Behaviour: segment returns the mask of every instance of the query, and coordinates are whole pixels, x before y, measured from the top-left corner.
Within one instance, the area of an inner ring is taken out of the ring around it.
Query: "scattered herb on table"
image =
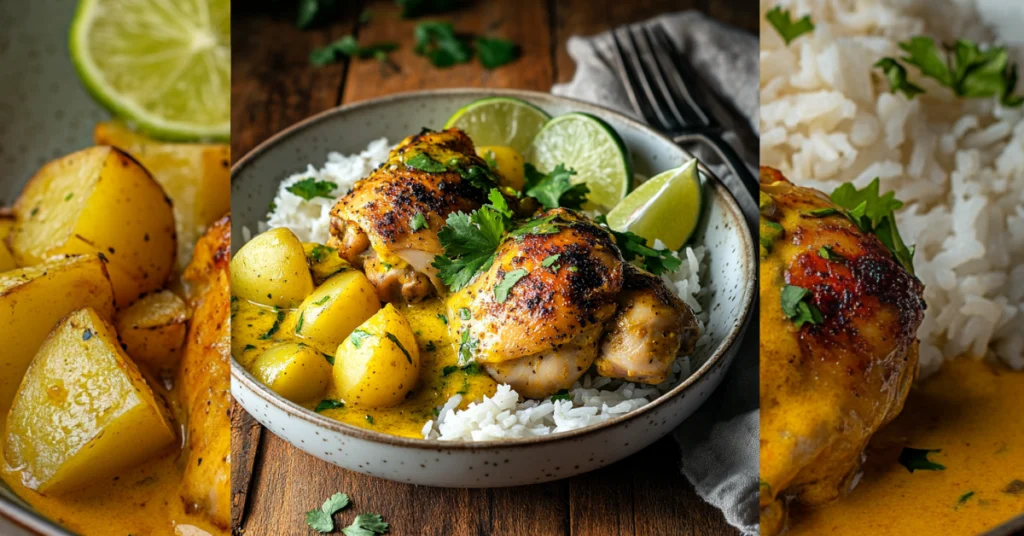
[[[322,21],[334,14],[339,6],[338,0],[299,0],[298,5],[296,24],[299,28],[304,29],[308,28],[320,21]]]
[[[815,324],[820,324],[823,320],[821,312],[810,300],[813,297],[810,291],[801,287],[792,285],[785,285],[782,290],[781,295],[781,303],[783,311],[787,318],[793,321],[798,329],[802,327],[804,323]]]
[[[414,30],[415,46],[414,50],[417,54],[427,57],[434,66],[439,68],[450,67],[454,65],[469,62],[472,57],[472,50],[466,39],[457,35],[451,23],[434,21],[425,21],[417,24]]]
[[[776,30],[785,42],[788,45],[799,36],[814,30],[814,25],[808,14],[798,20],[794,21],[789,10],[783,10],[781,6],[777,6],[766,13],[766,19]]]
[[[326,410],[339,409],[344,408],[345,405],[343,401],[330,399],[324,399],[315,407],[314,411],[318,413]]]
[[[320,509],[312,510],[306,513],[306,522],[309,527],[314,530],[321,533],[327,533],[334,530],[333,515],[348,506],[350,502],[347,494],[341,493],[336,493],[325,501]]]
[[[373,513],[365,513],[357,516],[351,525],[342,529],[342,533],[346,536],[373,536],[386,533],[388,530],[388,524],[382,520],[380,515]]]
[[[336,188],[336,184],[328,181],[318,181],[314,178],[310,177],[297,182],[287,187],[286,190],[297,196],[309,201],[317,197],[330,199],[334,199],[333,193]]]
[[[519,56],[519,47],[514,42],[500,38],[488,37],[477,37],[474,42],[477,54],[480,61],[484,68],[491,70],[512,62],[516,60]]]
[[[393,42],[382,42],[374,43],[364,46],[359,44],[358,40],[353,35],[347,35],[321,48],[314,49],[309,56],[310,65],[320,67],[334,63],[344,58],[354,58],[363,59],[374,58],[380,61],[387,61],[389,53],[398,48],[398,44]]]
[[[908,447],[904,447],[899,456],[898,460],[908,471],[912,473],[916,470],[940,471],[945,470],[945,466],[934,462],[928,459],[928,454],[941,452],[941,449],[919,449]]]
[[[863,232],[874,234],[890,251],[901,265],[912,274],[914,274],[913,260],[914,246],[909,247],[903,242],[896,224],[894,211],[904,206],[902,201],[895,199],[895,193],[891,191],[879,196],[879,179],[875,178],[868,186],[859,191],[852,183],[844,183],[831,194],[832,201],[846,210],[849,217]]]
[[[571,184],[571,176],[577,174],[574,169],[566,169],[564,164],[559,164],[550,172],[545,174],[539,171],[531,163],[526,163],[524,167],[525,181],[524,191],[527,196],[535,198],[543,206],[548,209],[561,207],[579,210],[587,200],[587,195],[591,190],[583,183],[575,185]]]
[[[494,298],[497,303],[504,303],[507,299],[509,293],[514,285],[530,273],[524,269],[518,269],[505,273],[502,280],[493,287]]]

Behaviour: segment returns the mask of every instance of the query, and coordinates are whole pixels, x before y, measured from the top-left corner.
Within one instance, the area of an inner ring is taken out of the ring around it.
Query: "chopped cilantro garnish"
[[[306,522],[309,527],[314,530],[321,533],[327,533],[334,530],[333,515],[348,506],[350,502],[347,494],[341,493],[336,493],[324,502],[321,508],[310,511],[306,513]]]
[[[460,344],[458,350],[459,364],[464,365],[468,364],[472,361],[478,343],[477,339],[470,337],[468,330],[463,330],[461,336]]]
[[[388,524],[382,520],[380,515],[373,513],[365,513],[357,516],[350,526],[342,529],[342,533],[346,536],[374,536],[388,532]]]
[[[363,341],[368,338],[373,336],[373,334],[369,332],[362,329],[356,329],[351,333],[350,338],[352,345],[357,348],[361,348]]]
[[[329,364],[333,366],[335,362],[335,356],[321,352],[325,359]]]
[[[425,153],[419,153],[405,160],[405,166],[413,169],[430,173],[439,173],[447,171],[448,167],[441,163],[435,160]]]
[[[455,365],[447,366],[442,369],[442,376],[446,377],[455,372],[461,370],[467,375],[475,375],[480,373],[479,365],[475,362],[471,362],[463,366]]]
[[[975,495],[975,491],[968,491],[959,497],[957,502],[957,506],[963,505],[965,503],[973,496]]]
[[[489,37],[477,37],[474,42],[477,54],[482,65],[487,69],[494,69],[512,62],[518,58],[519,54],[519,48],[514,42],[504,39]]]
[[[426,15],[443,13],[457,7],[459,0],[396,0],[395,2],[402,10],[401,17],[407,19]]]
[[[331,297],[330,295],[325,295],[320,299],[314,302],[313,301],[313,305],[322,305],[326,303]]]
[[[304,324],[304,313],[300,314],[299,319],[296,326],[295,333],[296,334],[300,334]]]
[[[776,30],[786,43],[788,45],[799,36],[814,30],[814,25],[808,14],[798,20],[794,21],[789,10],[783,10],[781,6],[777,6],[766,13],[766,19]]]
[[[838,209],[831,207],[824,207],[821,208],[810,210],[803,212],[802,215],[806,217],[819,218],[825,217],[841,213]]]
[[[425,350],[428,351],[432,352],[436,350],[437,349],[436,344],[432,341],[428,341],[425,345]]]
[[[321,244],[317,244],[311,249],[310,254],[310,258],[316,262],[322,262],[328,255],[336,252],[336,249]]]
[[[415,45],[414,49],[417,54],[427,57],[434,66],[442,68],[468,62],[472,56],[472,51],[467,41],[456,34],[452,25],[446,22],[432,21],[425,21],[417,24],[414,29]]]
[[[245,352],[256,349],[257,348],[255,345],[251,344],[246,344],[244,348],[243,347],[243,352]]]
[[[396,345],[399,349],[405,356],[410,364],[414,362],[410,354],[395,335],[389,332],[385,332],[385,337]]]
[[[466,320],[470,320],[471,316],[471,311],[467,308],[463,307],[458,310],[458,312],[460,319],[466,321]]]
[[[898,460],[908,471],[912,473],[916,470],[940,471],[945,470],[945,466],[931,461],[927,458],[929,453],[934,453],[941,452],[941,449],[919,449],[908,447],[904,447],[899,456]]]
[[[874,67],[882,69],[885,76],[889,83],[891,92],[893,93],[902,92],[908,100],[913,98],[918,94],[924,93],[924,89],[910,82],[907,78],[907,73],[906,69],[892,58],[883,58],[875,63]]]
[[[571,396],[567,389],[562,389],[552,396],[551,397],[551,401],[556,401],[563,400],[567,401],[571,400]]]
[[[276,318],[273,324],[270,329],[259,337],[260,340],[269,340],[280,328],[281,323],[284,319],[285,313],[282,309],[275,308],[276,312]]]
[[[591,191],[584,183],[572,185],[570,178],[577,173],[574,169],[566,169],[563,164],[559,164],[550,172],[546,174],[539,171],[530,163],[526,163],[524,167],[525,183],[524,191],[527,196],[537,199],[545,208],[550,209],[561,207],[579,210],[587,199],[587,194]]]
[[[416,213],[412,218],[410,222],[412,232],[415,232],[421,229],[427,229],[429,225],[423,213]]]
[[[504,274],[502,281],[495,285],[493,290],[495,301],[499,303],[504,303],[507,299],[512,287],[520,280],[530,273],[524,269],[517,269]]]
[[[666,272],[675,272],[681,265],[681,260],[671,251],[666,248],[657,249],[647,246],[646,239],[634,233],[628,231],[622,232],[615,231],[608,228],[618,245],[623,257],[627,261],[637,260],[643,268],[655,275],[660,275]]]
[[[500,195],[491,197],[492,203],[484,206],[468,215],[461,212],[450,214],[446,220],[446,224],[437,234],[446,254],[436,256],[432,264],[438,271],[439,278],[455,292],[468,285],[480,272],[490,267],[507,225],[511,222],[506,213],[510,214],[507,204]]]
[[[555,215],[550,215],[542,217],[536,218],[527,221],[521,224],[510,233],[511,237],[521,238],[527,235],[544,235],[557,233],[559,229],[557,225],[553,222]]]
[[[330,399],[324,399],[315,407],[314,411],[319,413],[326,410],[339,409],[344,408],[345,405],[343,401]]]
[[[546,268],[552,266],[561,256],[561,254],[556,254],[547,257],[542,261],[541,266]]]
[[[914,248],[905,245],[899,233],[893,212],[903,206],[902,201],[897,200],[893,191],[879,197],[880,180],[876,177],[868,186],[859,191],[850,183],[844,183],[831,194],[832,201],[846,210],[850,218],[863,232],[874,234],[892,253],[897,261],[913,275],[914,271],[913,262]]]
[[[375,424],[374,418],[371,415],[367,414],[366,416],[365,414],[365,419],[368,423],[372,425]]]
[[[493,150],[489,150],[485,152],[483,157],[489,168],[493,171],[498,170],[498,165],[496,161],[496,157]]]
[[[287,187],[286,190],[297,196],[302,198],[307,201],[311,200],[317,197],[330,199],[334,199],[333,193],[336,188],[336,184],[326,181],[318,181],[314,178],[310,177],[297,182]]]
[[[839,258],[831,245],[825,245],[820,247],[818,251],[818,256],[826,260],[835,260]]]
[[[785,285],[782,290],[781,295],[781,303],[784,315],[795,323],[797,328],[801,328],[804,323],[820,324],[823,320],[820,310],[809,300],[812,296],[809,290],[797,286],[789,285]]]
[[[438,314],[437,317],[442,321],[444,325],[448,325],[449,322],[447,316],[443,314]]]

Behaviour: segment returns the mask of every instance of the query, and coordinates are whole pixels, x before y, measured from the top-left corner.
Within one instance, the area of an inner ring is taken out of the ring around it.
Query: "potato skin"
[[[162,188],[139,163],[126,153],[111,147],[92,147],[47,163],[28,183],[14,206],[16,221],[8,240],[16,262],[22,266],[38,264],[47,259],[66,254],[95,254],[106,260],[118,307],[124,307],[142,295],[163,287],[173,269],[176,246],[175,224],[171,202]]]
[[[331,366],[320,351],[301,343],[283,343],[272,347],[262,353],[252,364],[251,371],[258,380],[286,399],[298,403],[308,402],[321,397],[326,390],[331,377]]]
[[[255,237],[237,251],[230,264],[232,287],[233,293],[240,298],[265,305],[287,308],[294,308],[313,291],[313,281],[306,259],[302,244],[288,228],[274,228]]]
[[[378,312],[380,304],[376,291],[366,276],[358,270],[350,269],[333,276],[318,288],[303,301],[298,310],[300,321],[296,323],[295,335],[309,340],[311,344],[328,353],[332,353],[349,335],[357,327]]]
[[[113,326],[92,309],[80,309],[64,318],[45,341],[25,375],[8,417],[5,454],[10,466],[21,468],[21,479],[26,486],[42,493],[61,493],[78,488],[149,459],[175,441],[175,431],[169,420],[169,408],[151,390],[137,368],[120,348]]]
[[[37,266],[18,269],[0,274],[0,331],[3,335],[3,350],[0,354],[0,412],[5,412],[9,408],[24,374],[46,337],[60,320],[74,310],[90,307],[106,319],[114,315],[114,297],[106,266],[96,255],[83,255],[51,260]]]
[[[418,377],[420,362],[418,346],[408,321],[393,305],[387,304],[384,308],[359,327],[338,347],[333,370],[334,383],[339,395],[349,405],[369,407],[384,407],[394,405],[402,401],[407,393],[414,387]]]
[[[172,370],[177,364],[180,350],[184,342],[186,331],[187,309],[184,301],[171,291],[165,290],[155,293],[146,295],[117,313],[115,324],[119,336],[129,356],[138,364],[142,364],[154,372]]]

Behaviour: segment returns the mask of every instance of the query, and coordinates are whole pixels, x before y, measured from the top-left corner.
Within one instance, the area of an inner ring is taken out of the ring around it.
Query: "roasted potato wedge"
[[[121,349],[114,328],[93,309],[82,309],[64,317],[43,344],[25,375],[8,417],[5,453],[8,464],[21,470],[21,481],[28,487],[43,493],[61,493],[109,477],[118,470],[135,465],[150,458],[175,441],[175,431],[169,420],[166,404],[153,393],[136,367]]]
[[[3,350],[0,354],[0,413],[8,409],[26,370],[49,333],[62,318],[78,309],[89,307],[108,319],[114,315],[114,297],[105,264],[96,255],[84,255],[52,260],[36,266],[18,269],[0,274],[0,331],[3,335]]]
[[[332,369],[324,355],[316,349],[301,343],[283,343],[266,350],[253,362],[251,371],[258,380],[283,397],[297,403],[307,402],[321,397],[325,391],[331,378]]]
[[[152,371],[157,372],[173,369],[177,364],[186,333],[187,308],[183,300],[171,291],[163,291],[145,296],[118,312],[116,317],[115,326],[127,353],[138,364],[144,364]]]
[[[386,407],[399,403],[414,386],[418,376],[420,363],[418,346],[409,323],[393,305],[388,304],[353,332],[338,348],[333,369],[334,382],[339,396],[348,404],[367,407]]]
[[[269,306],[292,308],[301,303],[313,290],[313,282],[302,244],[291,230],[284,228],[275,228],[256,236],[237,251],[230,264],[232,291],[238,297]]]
[[[143,294],[163,287],[173,269],[176,244],[173,211],[170,201],[161,187],[140,164],[126,153],[111,147],[95,147],[68,155],[45,165],[29,182],[14,206],[16,221],[8,240],[16,262],[22,266],[34,265],[62,254],[98,254],[107,264],[118,307],[125,307]]]
[[[337,249],[317,243],[303,243],[304,252],[307,258],[307,262],[315,285],[319,286],[332,276],[344,270],[353,268],[346,260],[342,259],[338,253]]]
[[[295,335],[309,340],[311,344],[328,353],[332,353],[349,335],[352,331],[375,314],[380,308],[380,303],[373,285],[363,273],[357,270],[346,270],[333,276],[311,293],[298,308],[298,319],[295,329]]]
[[[178,242],[177,261],[179,268],[183,268],[191,258],[193,246],[205,230],[230,210],[230,152],[227,144],[173,143],[159,141],[131,130],[122,122],[112,121],[98,124],[94,131],[94,140],[97,145],[112,145],[128,153],[142,164],[163,187],[173,202]]]

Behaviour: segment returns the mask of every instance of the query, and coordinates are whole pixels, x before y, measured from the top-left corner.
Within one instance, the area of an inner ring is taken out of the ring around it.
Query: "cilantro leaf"
[[[492,189],[490,197],[493,204],[486,205],[468,215],[458,212],[449,215],[444,226],[438,233],[438,238],[445,252],[443,256],[438,254],[431,264],[438,269],[438,277],[454,291],[458,291],[470,283],[478,273],[490,267],[507,226],[511,223],[510,217],[511,213],[503,197]]]
[[[405,356],[410,364],[414,363],[410,354],[395,335],[389,332],[385,332],[385,337],[397,346],[399,349]]]
[[[435,160],[425,153],[419,153],[405,160],[405,166],[413,169],[430,173],[438,173],[447,171],[448,167],[441,163]]]
[[[834,203],[847,210],[848,216],[863,232],[874,234],[892,253],[898,262],[913,275],[914,271],[913,263],[914,248],[905,246],[896,225],[894,212],[903,206],[902,201],[895,199],[895,192],[889,192],[884,195],[879,195],[880,180],[876,177],[868,186],[860,191],[850,183],[844,183],[832,193],[831,198]]]
[[[912,473],[916,470],[921,470],[940,471],[945,470],[945,466],[928,460],[928,453],[941,452],[941,449],[919,449],[908,447],[904,447],[899,456],[898,460],[908,471]]]
[[[556,254],[547,257],[542,261],[541,266],[544,267],[551,267],[561,256],[561,254]]]
[[[959,497],[957,502],[957,506],[962,505],[968,501],[971,497],[975,495],[975,491],[968,491]]]
[[[326,256],[335,252],[336,252],[336,249],[320,244],[316,244],[310,252],[310,258],[316,262],[322,262]]]
[[[470,362],[469,364],[462,366],[455,365],[447,366],[442,369],[442,376],[446,377],[453,373],[461,370],[467,375],[475,375],[480,373],[479,365],[475,362]]]
[[[337,185],[328,181],[318,181],[314,178],[310,177],[297,182],[287,187],[286,190],[297,196],[302,198],[307,201],[320,197],[334,200],[333,193]]]
[[[415,51],[418,55],[426,56],[435,67],[442,68],[468,62],[472,56],[472,50],[466,41],[458,36],[450,23],[434,21],[425,21],[417,24],[414,31],[415,43]]]
[[[498,170],[498,166],[495,154],[493,150],[487,150],[483,157],[489,168],[493,171]]]
[[[939,51],[933,39],[925,36],[915,36],[908,41],[899,43],[899,47],[909,55],[902,58],[906,63],[918,67],[924,76],[933,78],[945,86],[950,87],[954,86],[954,78],[946,59]]]
[[[349,497],[343,493],[336,493],[323,503],[320,509],[310,511],[306,513],[306,522],[309,527],[314,530],[321,533],[327,533],[334,530],[334,524],[332,516],[349,505]]]
[[[337,400],[328,399],[324,399],[315,407],[314,411],[318,413],[327,410],[344,408],[345,405],[343,401]]]
[[[567,389],[561,389],[549,398],[552,401],[564,400],[568,401],[572,399],[572,398]]]
[[[334,63],[345,57],[364,59],[373,57],[383,61],[387,59],[387,54],[398,48],[398,44],[393,42],[385,42],[375,43],[362,47],[353,35],[347,35],[323,47],[312,50],[309,56],[310,64],[316,67],[320,67]]]
[[[519,57],[519,48],[514,42],[498,38],[477,37],[475,40],[476,51],[482,65],[487,69],[494,69],[514,61]]]
[[[622,232],[616,231],[608,227],[605,218],[601,217],[597,220],[612,234],[622,254],[624,260],[629,261],[638,260],[641,267],[655,275],[660,275],[667,272],[675,272],[681,265],[681,259],[667,248],[659,249],[648,247],[646,239],[634,233],[628,231]]]
[[[766,13],[766,19],[776,30],[786,43],[788,45],[799,36],[814,30],[814,25],[811,20],[809,14],[796,21],[793,21],[789,9],[783,10],[781,6],[777,6]]]
[[[430,227],[423,213],[416,213],[411,219],[410,223],[412,232],[415,232],[421,229],[426,229]]]
[[[285,316],[285,311],[278,309],[276,311],[276,317],[274,323],[268,331],[259,336],[259,340],[269,340],[275,334],[279,331],[281,324]]]
[[[539,171],[531,163],[526,163],[524,167],[525,179],[525,186],[524,190],[527,196],[534,197],[547,209],[562,207],[579,210],[586,201],[587,195],[590,191],[586,184],[571,185],[571,176],[576,174],[575,169],[566,169],[564,164],[559,164],[549,173],[545,174]]]
[[[830,207],[824,207],[803,212],[802,215],[806,217],[820,218],[829,216],[837,214],[840,214],[840,211],[834,208]]]
[[[351,525],[342,529],[342,533],[346,536],[373,536],[386,533],[388,530],[388,524],[382,520],[380,515],[373,513],[365,513],[357,516]]]
[[[530,234],[538,235],[551,234],[557,233],[559,229],[553,221],[556,215],[549,215],[543,217],[531,219],[521,224],[509,234],[517,239]]]
[[[503,303],[507,300],[509,292],[516,283],[529,274],[528,270],[522,269],[517,269],[504,274],[502,281],[495,285],[493,290],[495,300],[499,303]]]
[[[308,28],[317,22],[329,16],[337,9],[338,5],[337,0],[299,0],[297,12],[296,24],[300,29],[304,29]]]
[[[835,260],[841,257],[836,253],[831,245],[825,245],[820,247],[818,251],[818,256],[826,260]]]
[[[906,69],[903,67],[892,58],[883,58],[875,63],[874,67],[882,69],[890,85],[890,89],[892,93],[901,92],[909,99],[913,99],[917,94],[925,93],[922,88],[908,81]]]
[[[804,323],[818,324],[824,321],[820,311],[814,304],[809,301],[812,296],[810,291],[801,287],[790,285],[785,285],[782,290],[781,295],[781,303],[783,311],[787,318],[793,321],[798,329],[802,327]]]
[[[373,336],[373,334],[369,332],[362,329],[357,329],[352,332],[349,337],[353,346],[356,348],[360,348],[364,340],[368,338]]]

